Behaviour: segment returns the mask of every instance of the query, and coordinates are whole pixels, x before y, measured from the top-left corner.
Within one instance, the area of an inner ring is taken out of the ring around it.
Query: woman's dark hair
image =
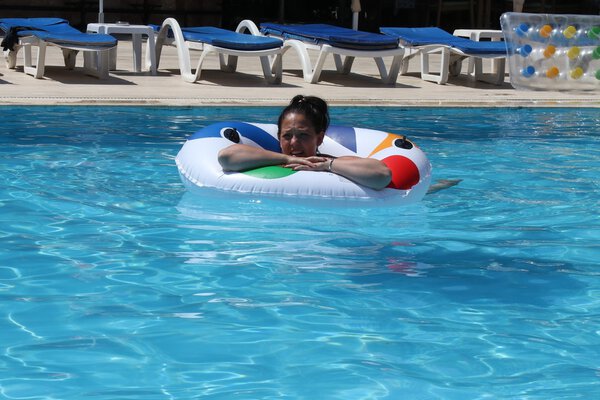
[[[278,120],[278,137],[280,133],[282,121],[288,113],[298,113],[304,115],[311,123],[317,133],[326,131],[329,125],[330,119],[328,111],[328,106],[325,100],[315,96],[296,95],[291,101],[290,103],[281,113]]]

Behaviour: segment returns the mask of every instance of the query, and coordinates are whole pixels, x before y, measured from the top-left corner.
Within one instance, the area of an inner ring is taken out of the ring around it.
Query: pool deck
[[[217,56],[208,57],[200,81],[192,84],[183,81],[179,75],[176,49],[168,46],[163,49],[158,75],[154,76],[147,72],[132,73],[132,43],[127,40],[119,40],[117,71],[111,71],[109,79],[102,80],[83,74],[83,56],[78,54],[76,70],[72,71],[64,70],[61,51],[54,46],[47,49],[46,72],[43,79],[36,79],[23,73],[22,52],[19,52],[18,70],[9,70],[3,62],[0,66],[0,104],[46,105],[50,104],[89,105],[98,104],[135,105],[211,106],[234,105],[284,105],[296,94],[316,95],[325,98],[331,105],[380,106],[526,107],[600,107],[600,98],[597,91],[563,92],[553,91],[522,91],[513,89],[506,74],[505,83],[499,86],[474,81],[464,74],[450,78],[445,86],[421,80],[419,76],[420,61],[417,56],[412,60],[407,74],[399,76],[395,85],[384,85],[379,79],[377,69],[372,59],[356,59],[352,71],[348,76],[335,73],[332,57],[328,58],[320,82],[316,84],[305,83],[302,78],[300,64],[294,51],[290,50],[284,56],[284,72],[282,85],[268,85],[264,79],[258,58],[239,58],[237,73],[218,72]],[[193,63],[197,62],[198,52],[193,52]],[[463,71],[467,67],[463,61]]]

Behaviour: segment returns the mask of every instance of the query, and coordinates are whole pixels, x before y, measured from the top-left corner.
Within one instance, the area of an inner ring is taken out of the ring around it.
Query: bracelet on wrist
[[[335,159],[332,158],[329,163],[328,166],[328,172],[332,172],[332,166]]]

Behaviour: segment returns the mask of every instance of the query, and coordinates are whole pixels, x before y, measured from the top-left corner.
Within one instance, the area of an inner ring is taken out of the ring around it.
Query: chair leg
[[[20,46],[15,46],[15,50],[8,50],[4,51],[6,66],[9,69],[14,69],[16,68],[17,58],[17,53],[20,48]]]
[[[84,65],[84,70],[86,74],[96,77],[100,79],[109,79],[110,56],[109,54],[110,50],[98,50],[96,51],[83,51]]]
[[[405,52],[404,57],[401,60],[401,65],[399,74],[401,75],[405,75],[408,71],[409,66],[410,62],[411,59],[420,54],[420,50],[408,48]],[[409,51],[407,55],[406,51]]]
[[[450,50],[445,47],[441,47],[428,50],[424,49],[421,53],[421,79],[434,82],[438,84],[445,84],[448,79],[449,68],[450,58]],[[440,64],[440,70],[439,74],[431,73],[430,69],[429,60],[429,54],[438,53],[438,51],[441,55]]]
[[[350,73],[355,57],[351,56],[348,56],[344,57],[343,62],[341,55],[337,54],[333,54],[333,56],[336,68],[336,71],[342,74],[346,75]]]
[[[205,48],[205,49],[200,56],[194,76],[193,81],[187,81],[190,82],[196,82],[200,80],[202,69],[202,65],[206,57],[213,52],[212,48]],[[183,75],[183,70],[182,72],[182,77]]]
[[[304,44],[294,39],[286,40],[284,49],[282,53],[284,53],[290,48],[292,48],[296,51],[301,63],[303,72],[303,78],[305,82],[313,83],[317,82],[321,71],[316,69],[313,72],[312,64],[308,53],[306,48]],[[320,51],[319,57],[321,57],[324,51]],[[324,59],[321,63],[321,69],[322,65]]]
[[[219,53],[219,58],[220,70],[224,72],[235,72],[237,68],[238,56],[231,55],[227,56],[221,53]]]
[[[462,68],[462,62],[464,58],[465,57],[452,57],[451,55],[451,61],[450,59],[448,71],[449,71],[449,76],[451,76],[455,77],[460,75]]]
[[[395,84],[398,75],[403,64],[402,63],[403,54],[401,54],[393,57],[389,72],[382,57],[373,57],[383,82],[387,84]],[[342,62],[342,56],[339,54],[333,53],[337,73],[349,74],[356,56],[345,56]],[[327,47],[323,47],[314,68],[311,83],[317,83],[319,79],[325,59],[330,51]]]
[[[67,69],[71,70],[75,68],[76,62],[76,57],[78,53],[78,51],[69,49],[64,49],[64,48],[60,50],[62,50],[65,66]]]
[[[399,75],[404,75],[408,72],[409,64],[410,59],[406,58],[404,58],[401,62],[401,66],[400,68]]]
[[[160,59],[161,50],[170,29],[174,36],[174,42],[177,49],[179,64],[180,74],[183,80],[187,82],[195,82],[201,71],[197,70],[194,75],[191,71],[191,63],[189,50],[182,33],[178,22],[173,18],[167,18],[163,23],[159,32],[156,38],[155,47],[155,53],[157,61],[157,66]],[[201,65],[203,60],[201,59],[198,65]],[[205,52],[203,52],[202,57],[205,57]]]
[[[97,62],[96,70],[98,78],[103,79],[108,79],[109,75],[110,68],[112,67],[111,52],[112,48],[111,50],[101,50],[96,52]]]
[[[496,60],[496,70],[489,74],[483,74],[483,59],[480,57],[476,57],[474,61],[475,70],[474,77],[476,80],[496,85],[500,85],[504,83],[505,77],[505,58],[501,58]]]
[[[148,35],[144,60],[144,68],[150,71],[151,75],[156,75],[157,71],[156,54],[155,55],[156,47],[154,43],[155,37],[154,33],[150,35]]]
[[[383,69],[378,65],[382,79],[386,84],[395,84],[397,80],[398,75],[403,64],[403,54],[393,57],[389,70],[385,74],[385,66],[386,65],[382,65]],[[381,63],[383,64],[383,60],[381,58]],[[377,63],[377,58],[376,61]]]
[[[44,76],[45,68],[46,42],[42,41],[38,41],[36,45],[38,49],[37,53],[36,62],[33,66],[32,48],[32,44],[24,44],[24,72],[32,76],[37,79],[41,79]]]
[[[310,80],[310,83],[318,83],[320,76],[323,67],[328,54],[324,46],[319,53],[315,66],[312,72],[312,76]],[[306,81],[306,76],[305,79]]]
[[[282,58],[279,53],[272,62],[268,56],[261,56],[260,59],[261,64],[265,78],[269,84],[280,84],[282,80]]]
[[[158,33],[155,37],[155,45],[154,43],[155,49],[154,49],[156,64],[156,68],[158,71],[160,60],[160,59],[162,52],[162,48],[164,44],[165,38],[165,36]]]
[[[273,55],[269,56],[268,57],[270,68],[270,72],[273,74],[277,74],[277,70],[281,70],[280,72],[282,75],[283,66],[283,62],[282,58],[285,51],[290,48],[288,47],[283,49],[281,52],[274,56]]]

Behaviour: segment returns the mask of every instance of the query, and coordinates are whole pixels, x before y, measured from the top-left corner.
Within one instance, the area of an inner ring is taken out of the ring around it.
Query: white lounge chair
[[[65,65],[69,69],[74,69],[76,61],[76,56],[79,51],[84,51],[84,68],[86,73],[102,78],[108,78],[108,66],[107,57],[100,57],[100,52],[106,52],[117,45],[117,40],[109,35],[83,33],[70,26],[67,20],[57,18],[6,18],[0,20],[0,30],[4,32],[3,48],[8,69],[16,68],[18,51],[22,48],[24,49],[24,72],[33,76],[38,79],[43,77],[45,72],[45,58],[47,46],[56,46],[62,49]],[[37,47],[38,51],[34,61],[32,47]]]
[[[259,57],[264,75],[268,83],[273,84],[281,83],[282,75],[282,69],[281,58],[283,42],[277,39],[259,36],[256,28],[252,35],[242,33],[252,28],[243,20],[235,31],[212,27],[197,27],[181,28],[177,20],[168,17],[160,27],[154,27],[158,32],[156,38],[156,59],[158,68],[163,45],[171,45],[177,48],[180,72],[182,78],[188,82],[197,82],[201,76],[203,62],[208,55],[213,54],[219,55],[220,69],[226,72],[235,72],[237,68],[237,57]],[[191,62],[190,49],[202,51],[195,72],[191,70]]]
[[[407,55],[404,57],[401,74],[406,74],[410,60],[417,55],[421,55],[421,78],[425,80],[443,84],[447,82],[449,74],[455,76],[460,73],[462,60],[468,57],[474,57],[475,79],[498,85],[504,82],[505,76],[505,61],[507,54],[506,43],[501,41],[475,41],[465,38],[455,36],[439,28],[433,27],[411,28],[383,27],[379,30],[385,34],[398,39],[401,46],[405,48]],[[498,59],[497,70],[491,74],[483,74],[482,58],[493,58]],[[429,60],[430,54],[441,54],[439,73],[432,72]]]
[[[305,24],[287,25],[271,23],[263,23],[260,27],[261,33],[268,36],[284,39],[284,52],[291,48],[295,49],[302,63],[303,75],[305,82],[315,83],[319,81],[324,64],[328,55],[332,53],[338,73],[348,74],[351,70],[353,62],[356,57],[373,58],[378,68],[382,81],[388,84],[395,84],[399,72],[404,50],[398,46],[397,40],[380,34],[360,31],[326,24]],[[314,50],[318,52],[318,56],[314,68],[307,50]],[[383,57],[392,57],[391,65],[387,70]]]

